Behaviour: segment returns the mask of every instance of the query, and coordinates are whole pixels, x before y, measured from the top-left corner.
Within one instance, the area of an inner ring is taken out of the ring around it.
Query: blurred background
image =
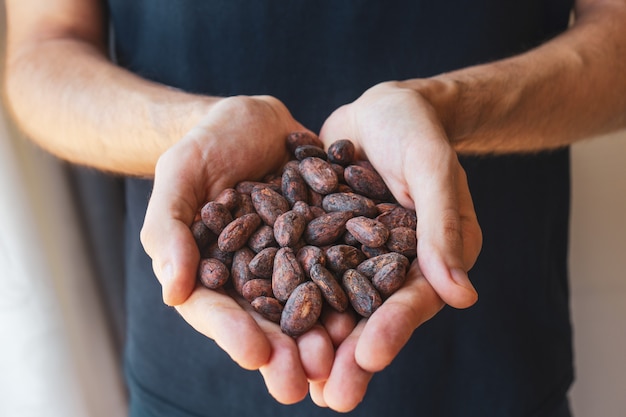
[[[116,253],[98,257],[96,243],[88,239],[89,233],[118,233],[122,225],[109,213],[96,211],[102,230],[86,230],[80,207],[86,204],[92,181],[104,181],[105,189],[114,199],[119,191],[116,181],[100,177],[97,172],[78,172],[38,149],[18,133],[4,109],[0,109],[0,263],[0,335],[0,417],[113,417],[126,415],[126,398],[119,366],[124,301],[118,294],[122,280],[104,280],[94,271],[104,269],[112,276],[120,273],[123,266]],[[626,409],[626,238],[626,131],[575,144],[572,150],[573,176],[570,258],[572,304],[577,380],[570,394],[575,417],[620,417]],[[1,41],[4,45],[4,4],[0,4]]]

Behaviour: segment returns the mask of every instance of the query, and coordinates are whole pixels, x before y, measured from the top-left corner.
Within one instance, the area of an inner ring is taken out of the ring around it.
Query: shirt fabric
[[[423,77],[508,56],[534,47],[567,28],[571,0],[529,0],[427,1],[391,0],[319,1],[293,0],[288,2],[227,0],[108,0],[113,35],[112,49],[118,63],[143,77],[191,92],[223,96],[239,94],[271,94],[284,102],[297,120],[316,132],[333,109],[354,100],[368,88],[381,81]],[[530,155],[462,158],[484,237],[483,250],[469,276],[479,292],[479,303],[465,311],[447,307],[418,329],[389,368],[373,376],[364,401],[348,416],[503,417],[568,416],[565,398],[573,377],[567,274],[567,251],[569,208],[569,151],[565,149]],[[152,182],[128,178],[124,188],[126,195],[126,274],[127,326],[125,360],[131,403],[136,416],[329,416],[338,414],[315,406],[308,398],[296,405],[283,406],[270,397],[259,373],[241,369],[210,340],[193,330],[174,310],[162,304],[160,287],[138,239]]]

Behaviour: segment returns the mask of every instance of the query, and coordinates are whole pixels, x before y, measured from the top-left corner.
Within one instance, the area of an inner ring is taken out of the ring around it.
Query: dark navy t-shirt
[[[284,102],[297,120],[316,132],[332,110],[357,98],[363,91],[381,81],[421,77],[501,58],[532,48],[567,28],[571,0],[480,0],[476,1],[374,0],[344,1],[138,0],[108,0],[114,36],[113,51],[119,64],[146,78],[191,92],[216,95],[271,94]],[[566,262],[567,254],[569,195],[569,155],[567,150],[521,156],[462,158],[485,239],[483,250],[470,276],[480,295],[479,303],[467,310],[446,309],[416,331],[394,363],[373,378],[364,401],[349,416],[481,416],[548,416],[562,402],[573,379]],[[126,367],[132,402],[155,416],[330,416],[336,413],[318,408],[308,399],[292,407],[280,405],[268,395],[260,374],[240,369],[212,342],[192,329],[174,310],[162,304],[160,287],[138,239],[152,183],[134,179],[126,181],[127,227],[127,326]]]

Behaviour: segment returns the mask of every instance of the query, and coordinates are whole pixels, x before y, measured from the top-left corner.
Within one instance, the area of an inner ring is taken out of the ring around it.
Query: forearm
[[[507,59],[443,74],[428,80],[413,80],[402,83],[415,89],[430,99],[441,118],[449,138],[457,151],[464,153],[485,153],[530,152],[561,147],[582,139],[626,126],[626,24],[626,4],[613,1],[613,5],[603,4],[579,10],[579,17],[571,29],[543,45],[524,54]]]
[[[48,151],[66,160],[112,172],[143,176],[152,174],[158,157],[197,123],[213,103],[213,99],[184,93],[143,79],[111,63],[100,49],[93,44],[69,37],[55,37],[20,44],[19,48],[9,49],[6,71],[6,88],[9,105],[17,121],[26,134]]]

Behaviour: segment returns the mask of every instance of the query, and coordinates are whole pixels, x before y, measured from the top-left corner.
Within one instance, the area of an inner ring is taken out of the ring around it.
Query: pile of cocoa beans
[[[324,307],[343,312],[350,308],[363,317],[368,317],[395,291],[404,283],[409,265],[416,256],[416,213],[397,204],[381,177],[368,161],[355,159],[355,145],[347,138],[331,143],[326,152],[317,136],[307,132],[295,132],[286,137],[286,145],[293,158],[283,166],[282,171],[261,181],[245,181],[223,191],[212,201],[203,206],[198,220],[191,227],[201,255],[197,278],[206,288],[215,289],[229,286],[249,302],[256,311],[266,318],[279,324],[285,334],[296,337],[304,333],[317,323]]]

